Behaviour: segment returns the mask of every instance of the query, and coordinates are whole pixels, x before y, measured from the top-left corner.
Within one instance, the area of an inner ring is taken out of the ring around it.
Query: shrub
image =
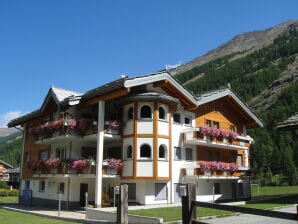
[[[19,190],[15,189],[11,190],[5,189],[0,189],[0,197],[14,196],[18,196],[19,194]]]
[[[0,189],[7,189],[10,187],[6,184],[8,183],[4,181],[0,181]]]

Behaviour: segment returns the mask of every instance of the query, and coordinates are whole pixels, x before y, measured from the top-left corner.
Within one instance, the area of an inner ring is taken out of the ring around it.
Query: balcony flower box
[[[123,168],[123,164],[124,164],[122,160],[120,159],[110,158],[106,158],[108,159],[103,160],[103,165],[104,163],[107,168],[107,170],[109,169],[114,170],[118,172],[119,171]]]

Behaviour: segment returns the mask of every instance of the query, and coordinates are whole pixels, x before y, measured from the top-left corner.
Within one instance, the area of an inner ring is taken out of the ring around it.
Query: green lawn
[[[259,195],[279,195],[294,194],[298,194],[298,186],[265,186],[263,187],[259,187]],[[252,196],[257,196],[258,194],[258,187],[254,186],[251,188]]]
[[[48,218],[42,217],[29,214],[24,214],[26,213],[12,211],[0,208],[0,211],[1,223],[18,224],[22,223],[23,224],[78,224],[78,222],[73,222],[58,220],[60,219]]]
[[[133,214],[143,216],[156,217],[163,218],[165,222],[176,221],[181,220],[182,218],[182,211],[181,207],[169,207],[165,208],[147,209],[139,210],[135,210],[129,211],[129,214]],[[298,197],[298,196],[296,197],[281,199],[277,199],[269,201],[265,203],[247,204],[242,206],[253,208],[264,209],[273,209],[273,208],[297,203]],[[233,212],[226,211],[222,210],[210,209],[209,208],[197,207],[197,217],[218,216],[224,216],[233,214]]]
[[[14,196],[9,196],[5,197],[0,197],[0,203],[18,203],[18,197]]]
[[[129,214],[136,215],[144,216],[155,217],[163,218],[164,222],[177,221],[182,219],[182,210],[180,206],[176,206],[178,207],[173,207],[161,208],[151,209],[133,210],[129,211]],[[225,211],[205,208],[199,207],[201,208],[197,208],[197,215],[198,217],[215,216],[213,215],[223,216],[231,214],[232,212]]]

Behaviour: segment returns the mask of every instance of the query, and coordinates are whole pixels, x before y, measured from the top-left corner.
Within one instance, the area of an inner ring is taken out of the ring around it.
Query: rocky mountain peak
[[[265,30],[249,32],[237,35],[232,39],[226,43],[213,50],[202,56],[198,57],[193,60],[170,71],[173,75],[185,72],[197,66],[199,66],[210,61],[233,53],[242,52],[249,53],[262,48],[272,43],[273,43],[274,39],[278,36],[292,28],[294,26],[298,27],[298,20],[290,20],[280,24],[274,27],[269,28]]]

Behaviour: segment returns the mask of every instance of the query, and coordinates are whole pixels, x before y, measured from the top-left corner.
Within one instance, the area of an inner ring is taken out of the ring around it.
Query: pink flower
[[[112,120],[108,122],[109,128],[116,129],[118,130],[121,129],[121,122],[117,120]]]
[[[108,165],[108,167],[117,171],[120,171],[122,169],[123,165],[123,161],[121,159],[109,158],[107,159],[105,159],[104,162],[106,162]]]
[[[238,136],[236,132],[231,132],[233,131],[229,132],[229,138],[232,140],[236,140],[237,136]]]
[[[82,170],[88,167],[89,165],[89,161],[86,159],[81,159],[77,160],[74,160],[72,163],[72,167],[73,169]]]
[[[224,138],[228,138],[230,133],[228,131],[224,130],[220,130],[220,136]]]
[[[77,124],[77,121],[74,119],[70,119],[66,120],[66,123],[70,130],[71,129],[72,130],[76,128]]]
[[[44,161],[44,165],[48,168],[55,168],[59,167],[61,163],[61,159],[59,158],[50,158]]]

